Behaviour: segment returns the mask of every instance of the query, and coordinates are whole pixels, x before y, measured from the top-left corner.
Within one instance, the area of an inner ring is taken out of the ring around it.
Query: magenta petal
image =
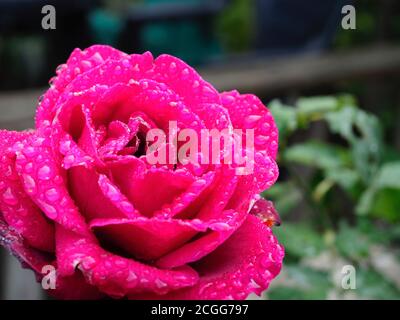
[[[236,189],[238,180],[234,169],[223,165],[217,173],[217,177],[214,184],[214,187],[208,198],[206,199],[199,212],[196,218],[202,219],[206,219],[217,218],[223,212]],[[236,196],[240,199],[243,197],[240,194]]]
[[[56,279],[56,289],[50,289],[47,291],[49,295],[54,297],[58,299],[69,300],[96,300],[104,298],[105,294],[101,293],[97,288],[91,285],[86,282],[84,277],[79,271],[70,276],[62,276],[58,275]]]
[[[105,62],[97,67],[91,69],[84,73],[79,75],[71,81],[69,85],[64,89],[64,94],[74,93],[78,94],[83,91],[88,90],[94,87],[111,87],[117,84],[129,84],[127,83],[135,84],[135,82],[146,77],[147,71],[151,69],[153,64],[153,56],[148,52],[141,55],[137,54],[124,56],[122,59],[105,61]]]
[[[48,218],[55,221],[68,229],[85,234],[89,233],[88,227],[78,210],[70,196],[65,179],[65,172],[60,168],[60,164],[55,160],[49,139],[41,136],[34,135],[22,143],[18,143],[14,146],[16,153],[16,168],[18,173],[22,178],[25,191]]]
[[[254,173],[247,175],[239,176],[239,180],[235,191],[226,208],[237,209],[243,205],[247,205],[250,204],[247,209],[250,210],[251,202],[259,193],[272,186],[278,178],[279,172],[276,162],[268,156],[260,152],[256,152],[254,156]]]
[[[45,254],[41,252],[30,247],[24,240],[21,235],[17,233],[14,229],[7,225],[0,216],[0,245],[4,246],[8,250],[20,261],[23,265],[28,267],[38,274],[41,272],[43,266],[50,263]]]
[[[105,242],[113,244],[116,248],[122,249],[126,252],[138,258],[148,260],[156,259],[178,248],[198,233],[205,233],[208,231],[224,232],[231,233],[240,226],[240,220],[243,221],[244,215],[231,211],[227,211],[215,219],[204,220],[196,219],[191,220],[171,219],[165,219],[157,217],[150,218],[144,217],[135,217],[128,219],[96,219],[91,222],[90,226]]]
[[[210,192],[211,186],[215,181],[215,172],[212,171],[205,174],[200,178],[196,179],[188,188],[186,191],[179,195],[170,203],[165,205],[159,210],[154,213],[154,216],[169,218],[179,215],[179,218],[186,218],[193,217],[198,211],[198,210]]]
[[[11,150],[7,151],[14,143],[22,141],[32,135],[29,133],[0,131],[0,209],[6,222],[27,240],[30,245],[35,248],[46,251],[54,251],[54,229],[51,223],[46,220],[39,209],[31,200],[24,190],[22,183],[15,169],[15,153]],[[31,186],[30,192],[35,192],[35,181],[23,174],[22,179]],[[24,169],[29,172],[33,169],[33,165],[29,164]]]
[[[177,291],[158,298],[167,299],[216,299],[220,300],[235,299],[244,299],[251,293],[255,293],[259,295],[268,287],[270,283],[280,272],[284,255],[284,248],[279,244],[269,228],[264,225],[259,219],[253,216],[249,216],[244,224],[222,245],[194,266],[201,276],[199,282],[195,286]],[[131,298],[154,299],[154,295],[141,295],[131,296]]]
[[[97,235],[106,241],[121,249],[139,259],[148,260],[156,259],[181,245],[198,233],[189,225],[182,224],[175,220],[148,219],[143,217],[135,219],[99,219],[93,220],[89,225],[95,230]]]
[[[104,63],[109,60],[119,59],[128,55],[111,47],[103,45],[94,45],[82,51],[79,49],[75,49],[69,58],[66,64],[59,67],[57,71],[57,76],[52,79],[50,88],[44,95],[39,104],[36,115],[36,127],[38,128],[47,122],[50,123],[55,115],[55,110],[54,109],[59,96],[72,80],[84,73]]]
[[[220,98],[218,92],[208,83],[202,79],[196,71],[181,60],[175,57],[165,54],[158,56],[154,63],[154,70],[151,78],[159,82],[162,82],[168,85],[172,90],[180,95],[188,106],[194,106],[203,103],[220,103]]]
[[[141,161],[134,158],[125,162],[114,163],[109,165],[114,180],[121,190],[127,197],[141,214],[146,216],[150,216],[161,209],[166,204],[172,203],[174,200],[190,187],[194,181],[192,175],[170,171],[161,167],[157,168],[144,169]]]
[[[190,242],[162,257],[156,262],[156,265],[163,268],[171,268],[176,267],[197,261],[213,251],[230,237],[241,225],[247,216],[246,211],[236,212],[232,210],[225,210],[219,217],[220,224],[218,228],[213,227],[209,232],[196,238],[196,239]]]
[[[48,270],[42,268],[45,266],[52,266],[57,269],[56,265],[44,254],[30,247],[18,233],[3,222],[0,216],[0,245],[3,245],[7,249],[21,262],[22,266],[29,268],[35,273],[37,281],[40,281],[45,273],[41,271]],[[96,299],[101,298],[104,294],[99,293],[97,289],[85,282],[83,277],[78,273],[76,273],[71,276],[64,277],[56,273],[56,288],[46,291],[52,296],[64,299]]]
[[[106,176],[98,173],[93,168],[86,168],[83,166],[77,166],[68,170],[68,177],[72,196],[80,210],[81,214],[89,221],[96,218],[125,218],[135,214],[135,210],[130,202]]]
[[[278,147],[278,131],[271,113],[255,95],[249,94],[240,94],[236,91],[222,93],[221,98],[223,106],[228,109],[231,120],[234,128],[243,129],[254,129],[255,145],[256,151],[266,152],[272,159],[276,158]]]
[[[94,241],[85,237],[84,238],[57,225],[56,232],[58,272],[63,276],[74,274],[77,267],[85,277],[87,282],[97,287],[101,291],[113,297],[122,297],[128,294],[147,292],[152,292],[157,294],[161,294],[182,288],[194,285],[198,280],[198,276],[196,272],[188,266],[171,270],[163,270],[152,267],[133,260],[128,259],[106,252]]]

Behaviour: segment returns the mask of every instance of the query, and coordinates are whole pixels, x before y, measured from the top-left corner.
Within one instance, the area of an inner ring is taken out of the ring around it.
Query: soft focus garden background
[[[263,194],[274,201],[283,221],[282,226],[274,229],[286,249],[286,256],[282,272],[263,298],[278,299],[400,299],[400,293],[400,2],[395,0],[326,1],[310,0],[154,0],[82,1],[0,0],[0,128],[22,130],[33,126],[33,117],[38,97],[44,90],[57,65],[64,62],[74,47],[84,48],[94,43],[109,44],[128,52],[150,51],[155,55],[165,52],[178,56],[195,66],[203,76],[220,90],[236,90],[258,94],[273,112],[280,130],[280,144],[279,163],[281,171],[278,183]],[[21,271],[17,261],[0,249],[0,297],[4,299],[30,299],[44,297],[29,270]],[[56,7],[56,30],[42,30],[41,25],[41,7],[50,3]],[[351,3],[356,9],[356,30],[345,30],[341,27],[342,7]],[[353,265],[356,271],[356,290],[342,289],[343,270],[344,265]]]

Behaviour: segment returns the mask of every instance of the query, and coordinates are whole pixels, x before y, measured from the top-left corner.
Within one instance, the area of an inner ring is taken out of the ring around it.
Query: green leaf
[[[345,190],[349,192],[351,192],[355,185],[359,182],[360,178],[358,174],[354,169],[344,168],[336,169],[338,168],[332,168],[325,170],[325,177],[333,181],[343,188]]]
[[[341,223],[339,231],[336,236],[336,246],[339,252],[343,255],[353,260],[360,261],[368,257],[369,251],[370,241],[368,237],[355,228],[350,228],[347,224]]]
[[[400,161],[398,162],[387,163],[382,166],[379,171],[377,181],[376,183],[378,188],[387,187],[400,189]]]
[[[352,106],[346,106],[339,110],[327,113],[325,117],[332,132],[339,134],[348,141],[352,149],[353,159],[355,165],[360,175],[367,184],[376,172],[382,152],[381,151],[383,145],[381,128],[378,119],[373,115],[357,108]]]
[[[378,218],[382,218],[390,222],[396,222],[400,220],[400,189],[388,188],[383,188],[376,192],[374,199],[373,205],[370,211],[372,215]]]
[[[303,116],[312,117],[319,117],[328,111],[332,111],[337,109],[339,105],[339,101],[338,101],[337,97],[331,96],[318,96],[320,97],[315,97],[299,98],[296,103],[298,112]]]
[[[283,216],[288,213],[292,210],[299,204],[302,199],[302,194],[298,188],[294,184],[290,182],[279,182],[274,184],[271,188],[267,189],[263,194],[263,197],[269,200],[273,200],[275,208],[281,216]]]
[[[315,141],[310,141],[302,144],[297,144],[285,150],[283,157],[287,161],[295,162],[304,165],[315,167],[322,169],[326,169],[337,168],[349,165],[350,161],[350,157],[348,151],[345,149],[337,146],[319,142]]]
[[[287,137],[291,133],[298,128],[296,109],[293,107],[284,105],[278,100],[273,100],[269,105],[269,109],[271,112],[277,125],[279,131],[280,139],[281,140]]]
[[[281,228],[275,228],[274,232],[278,238],[285,248],[287,256],[293,258],[297,258],[312,257],[318,255],[325,247],[325,245],[321,238],[321,236],[317,233],[309,226],[302,224],[298,224],[286,223],[284,222]]]
[[[370,269],[356,268],[356,287],[355,292],[358,297],[366,299],[400,299],[400,292],[392,285],[380,274]]]
[[[356,213],[364,215],[373,212],[375,216],[386,219],[390,221],[397,221],[400,217],[400,161],[387,163],[382,166],[376,174],[375,178],[372,182],[369,187],[362,195],[356,208]]]

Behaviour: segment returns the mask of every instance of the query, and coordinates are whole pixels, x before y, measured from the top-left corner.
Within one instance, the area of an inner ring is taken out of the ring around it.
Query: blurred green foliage
[[[254,32],[254,4],[252,0],[233,0],[225,10],[220,15],[217,20],[216,27],[219,38],[225,50],[229,52],[241,52],[250,49],[253,40]]]
[[[385,0],[385,1],[365,0],[361,1],[357,1],[353,4],[356,9],[356,20],[357,28],[350,32],[339,27],[334,44],[335,47],[341,49],[345,49],[358,46],[367,45],[374,41],[389,41],[393,43],[398,43],[400,38],[400,16],[399,5],[397,1]]]
[[[351,95],[299,98],[294,106],[286,105],[277,100],[270,103],[269,107],[276,120],[280,134],[280,150],[278,160],[282,177],[273,187],[264,193],[265,197],[273,200],[283,219],[283,226],[274,230],[287,251],[282,273],[266,294],[272,299],[343,299],[347,298],[384,299],[400,299],[400,257],[397,245],[400,241],[398,222],[400,218],[400,153],[384,143],[382,125],[376,116],[359,108],[355,99]],[[354,265],[356,272],[356,290],[344,290],[341,285],[343,265]],[[328,133],[319,139],[298,138],[318,124]]]

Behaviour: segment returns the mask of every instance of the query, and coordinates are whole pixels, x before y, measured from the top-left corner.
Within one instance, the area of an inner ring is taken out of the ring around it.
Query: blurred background
[[[202,76],[220,90],[237,90],[257,94],[272,111],[280,130],[279,166],[281,171],[278,183],[264,193],[265,198],[273,199],[284,223],[274,230],[287,250],[283,271],[262,299],[400,299],[400,59],[400,2],[395,0],[346,1],[338,0],[170,0],[92,0],[82,1],[0,0],[0,129],[22,130],[32,126],[37,99],[46,88],[48,79],[54,75],[56,66],[64,62],[75,47],[84,48],[95,43],[109,44],[130,53],[150,51],[156,56],[161,53],[175,54],[197,68]],[[30,271],[22,271],[16,260],[0,248],[0,299],[28,299],[45,298]],[[56,29],[43,30],[42,25],[42,7],[49,4],[56,8]],[[342,286],[345,265],[354,266],[357,288],[348,290]],[[342,22],[348,12],[342,13],[344,5],[353,5],[355,9],[355,29],[343,29]]]

